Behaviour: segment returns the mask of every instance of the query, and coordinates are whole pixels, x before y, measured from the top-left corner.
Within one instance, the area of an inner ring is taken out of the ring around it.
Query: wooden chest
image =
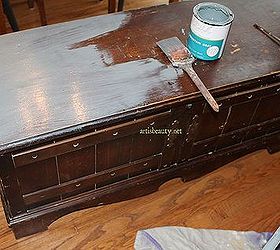
[[[187,2],[86,19],[2,36],[0,40],[1,73],[0,78],[1,94],[0,107],[0,164],[1,196],[8,223],[17,238],[45,230],[56,219],[68,213],[79,209],[111,203],[140,196],[156,191],[162,183],[177,177],[187,181],[209,172],[243,155],[256,150],[266,148],[272,153],[280,149],[280,48],[253,27],[256,17],[280,5],[275,1],[252,0],[245,3],[251,6],[249,11],[238,1],[222,1],[233,10],[236,16],[222,60],[214,62],[196,62],[195,69],[220,104],[220,112],[216,113],[211,110],[189,78],[180,70],[174,69],[156,45],[156,41],[176,35],[184,42],[189,28],[192,7],[198,2]],[[276,34],[280,32],[278,24],[279,12],[260,20],[263,26],[267,27]]]

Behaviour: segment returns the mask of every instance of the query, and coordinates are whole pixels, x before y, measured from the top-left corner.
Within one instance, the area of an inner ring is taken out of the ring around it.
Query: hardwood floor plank
[[[45,7],[47,16],[47,20],[48,24],[51,24],[69,21],[93,16],[107,14],[108,12],[108,0],[80,0],[78,1],[62,0],[57,1],[53,0],[45,0]],[[34,8],[30,9],[28,8],[27,1],[19,0],[11,0],[11,3],[20,28],[21,30],[38,27],[41,25],[39,12],[37,4],[35,2]],[[125,3],[124,10],[128,10],[133,9],[146,7],[163,4],[168,4],[168,0],[126,0]],[[7,22],[6,25],[9,32],[12,32]]]

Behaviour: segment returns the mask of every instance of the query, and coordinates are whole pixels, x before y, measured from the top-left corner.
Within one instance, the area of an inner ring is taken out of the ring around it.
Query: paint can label
[[[189,50],[193,56],[199,59],[206,60],[214,60],[219,59],[222,55],[224,47],[231,24],[233,19],[233,15],[231,11],[226,7],[218,4],[212,3],[202,3],[194,6],[194,13],[192,18],[190,30],[189,35],[187,41],[187,46]],[[221,14],[218,10],[222,10]]]
[[[188,47],[191,53],[196,57],[205,60],[215,60],[219,58],[223,43],[224,40],[215,40],[217,41],[204,39],[198,36],[194,33],[193,33],[191,29],[188,40]]]

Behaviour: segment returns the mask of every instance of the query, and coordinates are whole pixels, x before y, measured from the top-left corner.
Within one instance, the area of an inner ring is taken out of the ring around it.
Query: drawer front
[[[38,190],[53,186],[59,184],[59,181],[57,173],[57,168],[55,158],[51,158],[42,161],[33,163],[28,165],[27,164],[25,168],[20,168],[16,170],[17,175],[21,190],[23,194],[34,192]]]
[[[280,91],[279,89],[278,94],[273,95],[261,98],[259,104],[257,108],[254,116],[252,120],[252,123],[255,124],[261,123],[266,121],[280,117]]]
[[[274,107],[280,106],[280,98],[279,85],[266,88],[261,88],[250,92],[242,93],[227,97],[223,97],[218,103],[221,105],[220,112],[216,113],[211,110],[207,105],[205,108],[199,123],[197,135],[195,141],[200,141],[225,134],[258,124],[259,123],[266,122],[280,117],[280,109]]]
[[[59,195],[62,199],[85,192],[91,190],[97,190],[103,187],[116,182],[120,179],[124,179],[133,178],[138,176],[142,174],[148,173],[152,171],[157,171],[159,168],[161,156],[160,155],[156,155],[151,157],[119,166],[99,173],[90,175],[70,181],[34,192],[23,195],[23,199],[27,207],[31,208],[35,207],[39,204],[43,204],[44,201],[49,201]]]
[[[95,157],[96,146],[94,145],[92,146],[75,151],[60,155],[56,157],[57,161],[57,165],[60,183],[62,183],[75,179],[88,175],[93,174],[95,173],[96,155]]]
[[[144,118],[77,137],[50,144],[46,146],[18,153],[13,155],[13,160],[19,183],[27,209],[33,209],[53,201],[61,201],[75,195],[92,190],[99,189],[109,185],[159,169],[163,150],[166,144],[167,135],[163,134],[140,134],[141,130],[149,128],[160,129],[172,127],[172,122],[174,118],[174,114],[171,110],[162,113]]]

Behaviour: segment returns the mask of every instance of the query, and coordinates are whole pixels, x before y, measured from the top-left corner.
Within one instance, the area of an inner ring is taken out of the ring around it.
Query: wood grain
[[[280,152],[271,156],[265,151],[259,151],[235,161],[199,179],[187,183],[183,183],[177,179],[164,184],[157,193],[140,198],[102,207],[88,209],[73,213],[63,217],[51,225],[48,231],[16,241],[10,229],[7,226],[2,210],[0,216],[0,249],[7,249],[54,249],[132,249],[137,230],[160,226],[182,226],[198,228],[210,228],[240,230],[273,231],[279,226],[280,220],[280,188],[279,184],[280,172]]]
[[[48,24],[52,24],[57,23],[79,19],[108,13],[108,0],[91,0],[93,1],[83,0],[76,1],[68,0],[45,0],[45,7]],[[28,9],[26,1],[18,0],[10,0],[11,3],[20,28],[21,30],[33,28],[41,26],[41,23],[38,6],[36,3],[32,9]],[[135,9],[136,8],[154,6],[152,5],[168,4],[168,0],[126,0],[125,5],[125,10]],[[10,27],[7,22],[6,25],[10,33],[11,31]]]

